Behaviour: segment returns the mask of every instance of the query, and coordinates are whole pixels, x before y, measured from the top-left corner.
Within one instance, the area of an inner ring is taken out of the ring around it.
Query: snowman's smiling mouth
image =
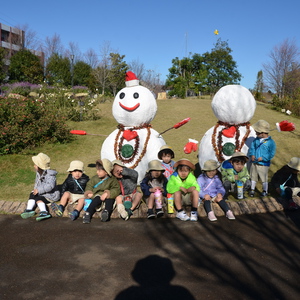
[[[131,112],[136,110],[140,105],[140,103],[137,103],[135,106],[131,107],[124,106],[123,104],[119,102],[119,104],[121,107],[122,108],[127,111]]]

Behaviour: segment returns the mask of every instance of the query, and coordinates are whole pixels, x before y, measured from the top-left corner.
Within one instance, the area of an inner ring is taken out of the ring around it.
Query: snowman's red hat
[[[126,82],[125,82],[127,87],[130,87],[139,85],[139,81],[134,73],[130,71],[126,72]]]

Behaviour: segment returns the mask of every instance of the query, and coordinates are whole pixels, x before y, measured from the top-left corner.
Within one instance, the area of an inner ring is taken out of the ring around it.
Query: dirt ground
[[[91,224],[83,224],[81,219],[72,222],[69,218],[53,218],[39,222],[33,218],[24,220],[18,215],[0,215],[0,242],[1,248],[0,299],[166,299],[282,299],[295,300],[300,298],[299,272],[300,268],[300,210],[290,212],[279,211],[271,213],[236,216],[236,221],[230,221],[223,217],[219,217],[217,222],[209,222],[205,217],[197,222],[184,222],[174,218],[149,220],[145,219],[132,219],[126,222],[120,219],[113,219],[105,224],[99,219],[93,219]]]

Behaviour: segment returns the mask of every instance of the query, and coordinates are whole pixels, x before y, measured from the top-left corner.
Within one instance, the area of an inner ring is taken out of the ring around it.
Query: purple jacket
[[[197,179],[197,181],[200,187],[199,197],[202,198],[207,194],[212,197],[215,197],[218,193],[222,194],[223,197],[225,193],[225,190],[223,184],[218,175],[216,175],[212,178],[207,177],[205,173],[202,173]]]

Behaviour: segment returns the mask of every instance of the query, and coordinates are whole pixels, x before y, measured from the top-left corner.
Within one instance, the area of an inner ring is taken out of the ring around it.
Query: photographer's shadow
[[[184,287],[170,284],[171,280],[175,277],[176,274],[171,260],[157,255],[151,255],[138,261],[137,262],[131,274],[133,278],[140,286],[132,286],[121,292],[116,296],[115,300],[125,300],[141,299],[145,300],[149,299],[153,299],[157,300],[162,299],[166,300],[170,299],[174,300],[178,299],[195,300],[192,294]]]

